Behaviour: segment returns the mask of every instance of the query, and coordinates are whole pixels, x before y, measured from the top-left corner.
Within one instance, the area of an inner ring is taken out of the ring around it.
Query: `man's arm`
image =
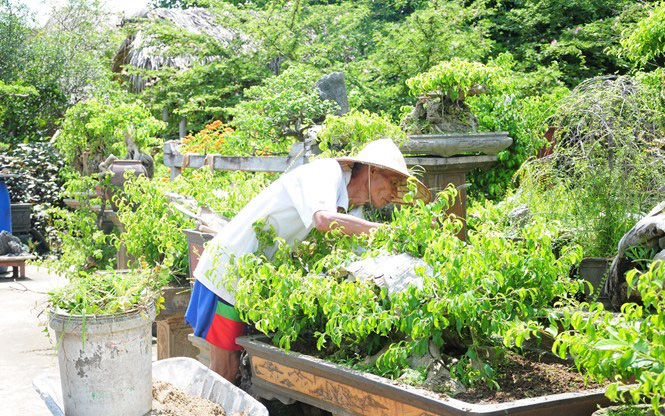
[[[316,212],[313,216],[313,223],[315,228],[320,231],[325,232],[334,229],[341,229],[342,232],[347,235],[352,235],[366,233],[370,230],[381,226],[382,224],[365,220],[351,215],[322,210]]]

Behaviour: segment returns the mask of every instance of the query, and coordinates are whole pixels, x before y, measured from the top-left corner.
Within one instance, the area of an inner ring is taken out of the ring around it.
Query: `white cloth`
[[[336,159],[322,159],[299,167],[292,171],[283,175],[248,203],[221,231],[216,237],[207,244],[194,273],[194,277],[209,289],[230,304],[235,304],[233,293],[225,288],[221,278],[225,272],[231,255],[240,256],[258,250],[258,241],[252,225],[257,221],[263,219],[275,229],[276,236],[282,238],[291,246],[305,238],[313,226],[313,215],[319,211],[337,212],[338,206],[347,211],[349,203],[347,189],[350,178],[350,172],[344,172]]]

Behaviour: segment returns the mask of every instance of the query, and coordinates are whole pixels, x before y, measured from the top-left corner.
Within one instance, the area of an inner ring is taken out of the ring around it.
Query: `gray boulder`
[[[0,234],[0,256],[17,256],[27,252],[19,239],[6,231],[2,231]]]
[[[322,100],[331,100],[336,102],[340,107],[339,115],[346,114],[349,110],[348,97],[345,83],[344,74],[340,72],[335,72],[324,76],[315,83],[315,88],[319,89],[319,95]]]

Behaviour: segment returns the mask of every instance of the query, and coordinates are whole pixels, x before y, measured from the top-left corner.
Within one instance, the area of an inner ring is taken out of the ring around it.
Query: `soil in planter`
[[[566,363],[549,353],[537,352],[528,353],[524,356],[508,351],[500,362],[491,365],[497,373],[496,381],[499,385],[499,391],[481,382],[464,393],[455,395],[455,399],[476,404],[502,403],[511,401],[548,395],[582,391],[600,388],[604,386],[589,380],[586,385],[584,379],[573,365]],[[333,360],[324,351],[320,351],[311,343],[297,342],[292,350],[307,355],[353,368],[353,366]],[[398,380],[389,380],[395,384],[403,384]],[[437,392],[443,397],[447,397],[444,393]]]
[[[226,416],[226,413],[220,405],[211,401],[200,397],[189,395],[182,390],[167,382],[154,381],[152,392],[153,400],[151,416]],[[229,416],[249,416],[242,413],[236,413]]]
[[[454,396],[459,400],[475,403],[498,403],[553,394],[583,391],[602,387],[601,385],[590,382],[585,385],[584,379],[575,369],[565,364],[540,361],[535,355],[527,358],[513,353],[508,353],[503,361],[495,369],[498,375],[497,381],[501,389],[495,390],[486,385],[480,385],[467,389],[467,392]]]

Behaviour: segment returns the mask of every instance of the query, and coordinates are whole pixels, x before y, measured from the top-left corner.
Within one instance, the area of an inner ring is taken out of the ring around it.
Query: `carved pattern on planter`
[[[273,384],[301,393],[342,408],[348,409],[357,414],[371,416],[434,416],[433,414],[405,403],[400,402],[366,392],[362,390],[327,379],[301,370],[295,369],[258,357],[251,357],[251,363],[254,376]]]

